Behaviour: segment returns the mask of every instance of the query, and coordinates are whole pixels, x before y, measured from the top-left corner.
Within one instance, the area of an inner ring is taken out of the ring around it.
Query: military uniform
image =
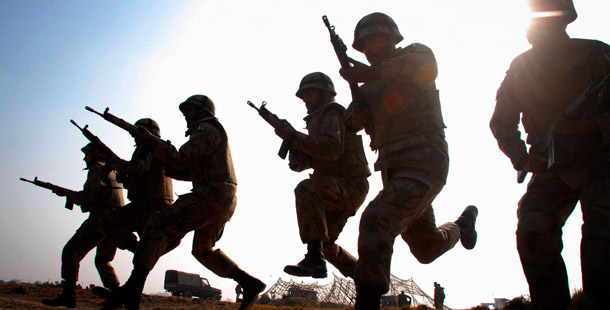
[[[361,86],[363,108],[367,111],[368,120],[363,126],[371,138],[371,148],[380,154],[374,166],[376,171],[381,171],[384,188],[363,212],[360,224],[358,246],[359,257],[354,278],[358,287],[383,294],[390,288],[390,267],[395,237],[401,235],[415,257],[422,263],[429,263],[454,246],[460,237],[460,228],[454,223],[447,223],[437,228],[431,203],[445,185],[449,166],[448,149],[444,134],[445,126],[442,119],[439,96],[434,83],[437,64],[431,49],[421,44],[412,44],[404,48],[399,48],[389,57],[377,65],[383,78],[365,83]],[[434,72],[434,77],[426,79],[430,72]]]
[[[67,197],[68,202],[80,205],[83,212],[89,212],[90,214],[63,249],[61,273],[62,278],[68,281],[78,281],[79,268],[80,262],[92,248],[97,247],[96,255],[94,260],[104,287],[115,287],[119,285],[119,281],[111,264],[116,252],[116,245],[102,234],[99,223],[103,216],[124,205],[124,200],[121,186],[115,181],[115,172],[97,162],[88,165],[88,175],[82,191],[76,192],[68,192]]]
[[[583,286],[586,295],[600,302],[610,294],[610,286],[607,282],[610,276],[610,196],[610,129],[608,99],[607,95],[597,108],[585,114],[585,119],[595,122],[597,129],[591,132],[567,131],[558,136],[556,153],[564,157],[561,165],[552,169],[534,173],[527,187],[527,191],[519,202],[518,213],[517,246],[534,306],[540,309],[565,309],[570,303],[570,292],[565,265],[561,256],[562,246],[562,228],[578,201],[581,205],[584,223],[582,227],[581,258]],[[597,83],[610,72],[610,46],[595,40],[569,39],[566,35],[563,41],[551,51],[535,47],[514,59],[498,91],[496,107],[490,125],[492,131],[501,149],[510,159],[515,169],[522,170],[522,158],[529,156],[518,129],[520,117],[527,135],[527,143],[532,144],[546,131],[557,116],[591,83]],[[610,87],[604,86],[604,92],[610,91]]]
[[[165,176],[165,167],[159,160],[155,158],[149,148],[144,146],[137,146],[130,161],[123,160],[115,156],[108,161],[107,165],[116,170],[119,176],[124,176],[121,181],[128,191],[129,204],[105,216],[102,222],[103,232],[116,243],[119,248],[135,252],[137,245],[137,238],[132,232],[138,232],[142,236],[146,220],[153,213],[160,212],[171,205],[173,201],[173,188],[171,178]]]
[[[113,307],[123,305],[127,309],[139,309],[142,292],[149,273],[162,255],[176,247],[187,233],[194,231],[192,254],[200,263],[219,276],[234,279],[243,287],[243,298],[239,309],[244,310],[250,308],[265,287],[264,283],[243,271],[226,255],[219,249],[212,249],[222,235],[225,224],[233,215],[236,205],[236,178],[226,132],[215,116],[215,104],[205,95],[193,95],[180,104],[179,108],[186,120],[188,141],[178,149],[168,143],[162,142],[150,132],[143,131],[133,134],[137,144],[151,147],[154,157],[162,161],[166,168],[165,175],[174,179],[192,182],[193,187],[191,192],[180,196],[172,206],[150,216],[146,222],[143,235],[136,250],[133,260],[134,267],[130,276],[124,285],[110,291],[95,287],[92,292],[108,301]]]
[[[180,196],[171,207],[151,216],[148,221],[142,238],[134,257],[134,265],[144,267],[151,270],[161,256],[179,244],[180,240],[190,231],[195,231],[192,252],[193,256],[206,267],[221,277],[226,277],[236,264],[219,249],[213,250],[216,241],[220,239],[226,222],[232,217],[236,204],[236,179],[226,133],[221,124],[214,117],[208,117],[190,125],[187,133],[189,140],[178,150],[169,144],[159,143],[154,151],[154,156],[166,163],[166,175],[178,180],[191,181],[193,185],[192,192]]]
[[[309,135],[299,132],[290,152],[292,170],[299,171],[314,168],[310,178],[299,183],[295,190],[297,216],[301,241],[305,243],[322,240],[324,258],[333,265],[345,276],[352,277],[356,260],[351,254],[335,243],[349,217],[353,216],[364,201],[369,188],[367,178],[370,174],[367,164],[360,136],[346,130],[344,119],[344,108],[334,101],[322,104],[313,111],[310,111],[305,119]]]

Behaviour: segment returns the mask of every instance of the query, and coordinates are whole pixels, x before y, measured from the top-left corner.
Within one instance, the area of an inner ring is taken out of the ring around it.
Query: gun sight
[[[88,128],[88,124],[81,128],[73,119],[70,119],[70,121],[71,123],[82,131],[87,129]]]

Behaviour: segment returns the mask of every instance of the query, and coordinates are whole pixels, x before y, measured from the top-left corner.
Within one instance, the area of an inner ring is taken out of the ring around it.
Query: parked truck
[[[202,278],[199,274],[189,273],[173,270],[166,270],[165,276],[164,289],[174,296],[181,296],[189,298],[194,296],[205,299],[210,298],[217,300],[221,300],[221,290],[210,286],[209,282],[206,278]]]

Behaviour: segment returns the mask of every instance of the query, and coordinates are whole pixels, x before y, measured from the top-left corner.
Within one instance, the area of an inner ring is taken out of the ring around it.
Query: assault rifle
[[[108,106],[104,111],[105,112],[101,113],[93,109],[86,105],[85,109],[100,116],[109,122],[127,131],[131,134],[137,134],[140,130],[135,126],[116,116],[110,113],[109,114],[109,110]]]
[[[52,191],[57,190],[55,189],[63,190],[68,192],[72,192],[74,191],[52,184],[52,183],[40,181],[36,176],[33,181],[24,178],[20,178],[20,180],[26,182],[31,183],[37,186],[48,189]],[[66,199],[65,209],[73,210],[73,203],[68,201],[68,199]]]
[[[286,126],[286,120],[280,119],[276,115],[272,113],[265,107],[267,103],[264,100],[259,109],[251,101],[247,101],[247,104],[258,112],[260,116],[276,130],[278,130]],[[292,142],[283,140],[278,155],[281,159],[285,159],[287,154],[293,143]]]
[[[96,136],[91,133],[88,129],[88,125],[83,126],[85,127],[80,127],[76,122],[71,119],[70,122],[79,129],[82,133],[89,141],[97,146],[100,151],[102,150],[106,150],[110,151],[110,149]]]
[[[562,119],[577,120],[582,118],[586,112],[592,111],[599,104],[600,100],[603,96],[603,88],[610,78],[610,73],[602,78],[600,82],[596,84],[592,81],[586,89],[576,97],[568,107],[558,115],[548,128],[530,147],[530,151],[545,156],[547,164],[547,169],[550,169],[563,162],[556,150],[557,144],[556,124]],[[519,170],[517,180],[520,185],[523,182],[528,172],[524,170]]]
[[[139,128],[114,115],[110,113],[108,107],[101,113],[88,106],[85,107],[86,110],[98,115],[106,120],[111,123],[123,129],[128,132],[133,136],[141,132]],[[168,144],[171,142],[168,140],[163,140],[157,136],[153,135],[160,142]]]
[[[347,51],[347,47],[342,40],[335,31],[335,26],[331,25],[326,15],[322,17],[324,23],[328,30],[330,35],[330,40],[332,44],[339,61],[342,68],[352,68],[346,53]],[[358,114],[364,111],[363,110],[359,86],[357,82],[349,82],[349,85],[352,97],[352,104],[354,113]]]

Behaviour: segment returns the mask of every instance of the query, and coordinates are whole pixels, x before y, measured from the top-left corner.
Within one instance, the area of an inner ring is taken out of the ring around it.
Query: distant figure
[[[533,17],[525,36],[533,47],[513,60],[497,93],[495,110],[491,119],[490,128],[501,150],[509,159],[522,180],[526,172],[532,174],[525,193],[518,204],[517,248],[525,276],[528,282],[532,303],[535,309],[567,309],[571,304],[571,290],[562,253],[562,228],[579,202],[582,212],[582,238],[580,247],[583,293],[596,304],[592,309],[607,309],[610,291],[610,148],[610,45],[596,40],[570,39],[565,28],[578,17],[571,0],[528,0]],[[521,138],[520,123],[527,134],[526,142]]]
[[[58,196],[65,197],[68,201],[81,206],[82,212],[89,212],[89,216],[63,248],[62,256],[61,275],[64,287],[62,293],[53,299],[43,299],[42,303],[49,306],[75,308],[76,296],[76,284],[78,280],[80,262],[92,249],[97,247],[96,255],[94,261],[104,287],[111,289],[119,286],[119,280],[110,262],[114,259],[117,247],[112,241],[104,237],[99,226],[99,221],[103,216],[124,205],[124,199],[121,186],[115,181],[115,171],[108,168],[99,153],[99,149],[93,144],[89,143],[80,150],[85,154],[84,160],[86,164],[87,178],[82,191],[76,192],[64,190],[53,190]]]
[[[117,179],[127,190],[127,195],[130,202],[124,207],[110,213],[101,220],[101,227],[104,234],[115,242],[118,248],[128,250],[134,253],[139,241],[133,232],[137,232],[142,237],[146,221],[151,214],[160,212],[170,206],[173,201],[173,192],[172,179],[165,175],[165,166],[160,160],[154,157],[151,147],[140,145],[136,142],[136,148],[133,153],[131,160],[127,161],[121,159],[110,150],[102,153],[108,166],[117,171]],[[148,118],[144,118],[137,121],[134,125],[143,127],[157,137],[161,135],[160,128],[156,121]]]
[[[186,121],[188,141],[178,149],[169,143],[161,141],[147,130],[143,129],[134,136],[138,144],[151,148],[154,156],[166,165],[166,175],[179,180],[191,181],[193,187],[191,192],[180,196],[171,207],[149,217],[143,236],[139,243],[133,259],[134,268],[127,282],[122,286],[110,291],[102,289],[97,290],[96,294],[111,302],[124,305],[126,309],[138,309],[145,283],[149,273],[154,267],[161,256],[175,248],[187,233],[194,231],[192,254],[200,263],[220,277],[233,279],[243,287],[243,298],[239,309],[249,309],[267,285],[240,269],[235,262],[219,249],[213,247],[222,235],[227,221],[232,218],[237,202],[236,194],[237,182],[227,135],[224,128],[215,116],[215,104],[205,95],[193,95],[178,106]]]
[[[408,245],[411,252],[420,263],[429,264],[452,248],[459,240],[465,249],[474,249],[477,238],[475,227],[478,210],[475,206],[467,206],[456,221],[437,226],[432,203],[446,184],[449,166],[448,146],[446,141],[439,94],[435,84],[438,71],[436,59],[431,49],[423,44],[414,43],[402,48],[395,46],[404,39],[392,17],[382,13],[373,13],[363,17],[356,25],[352,47],[365,55],[371,66],[351,59],[353,67],[340,69],[341,76],[350,83],[360,83],[361,102],[352,102],[347,113],[349,129],[356,131],[364,129],[371,139],[370,147],[379,155],[374,167],[376,171],[380,171],[383,184],[383,188],[362,213],[359,227],[358,250],[359,257],[353,277],[356,285],[356,309],[379,309],[381,297],[390,287],[390,270],[395,239],[400,236]]]
[[[347,130],[344,121],[345,108],[335,101],[336,92],[331,80],[325,73],[315,72],[303,77],[296,95],[304,102],[307,109],[307,115],[304,119],[307,125],[307,133],[297,132],[290,123],[275,132],[282,138],[293,143],[289,155],[289,166],[291,170],[299,172],[309,169],[314,169],[309,178],[300,182],[294,190],[296,201],[296,211],[300,236],[303,243],[307,244],[307,253],[302,261],[295,265],[289,265],[284,268],[285,272],[295,276],[319,278],[325,278],[327,274],[326,261],[331,262],[345,277],[352,277],[357,260],[347,251],[335,243],[349,218],[354,216],[365,199],[369,189],[367,177],[371,174],[367,164],[361,137],[354,132]]]
[[[235,288],[236,298],[236,302],[240,302],[242,299],[239,297],[242,295],[243,291],[242,286],[239,284],[237,284]]]
[[[411,304],[412,298],[403,291],[401,291],[401,292],[398,296],[398,306],[410,306]]]
[[[445,296],[444,289],[441,285],[436,282],[434,282],[434,308],[438,310],[443,309],[443,307]]]

